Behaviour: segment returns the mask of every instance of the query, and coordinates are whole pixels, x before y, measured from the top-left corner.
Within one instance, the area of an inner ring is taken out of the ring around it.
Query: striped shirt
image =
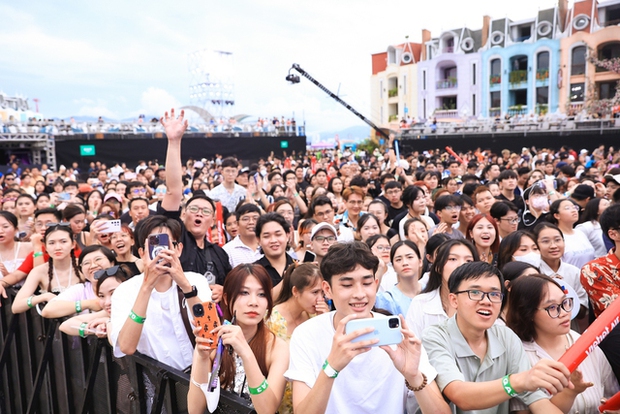
[[[235,238],[223,246],[224,251],[228,254],[230,265],[233,268],[240,264],[253,263],[260,259],[263,255],[258,247],[256,251],[242,242],[238,234]]]

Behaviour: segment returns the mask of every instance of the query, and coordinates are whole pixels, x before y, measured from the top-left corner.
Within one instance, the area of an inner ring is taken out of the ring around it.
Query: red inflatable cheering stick
[[[612,397],[599,407],[599,412],[604,413],[602,412],[618,410],[620,409],[620,392],[618,392]]]
[[[571,374],[581,363],[605,338],[620,322],[620,299],[614,301],[604,312],[599,315],[596,319],[581,336],[562,356],[559,361],[566,365]]]

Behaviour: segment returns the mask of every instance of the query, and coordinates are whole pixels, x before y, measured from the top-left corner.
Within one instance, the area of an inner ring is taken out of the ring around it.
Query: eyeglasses
[[[257,221],[259,218],[259,216],[242,216],[239,221],[244,223],[257,222]]]
[[[445,211],[450,212],[452,211],[459,212],[461,211],[461,206],[449,205],[447,206],[445,206],[444,209]]]
[[[45,224],[46,228],[51,229],[49,228],[65,227],[69,227],[70,225],[70,223],[69,222],[65,222],[57,223],[50,222]]]
[[[568,298],[568,297],[563,300],[561,304],[553,304],[547,307],[543,308],[537,308],[540,310],[545,310],[552,319],[559,318],[561,310],[563,310],[568,313],[572,312],[573,306],[573,298]]]
[[[94,280],[98,280],[105,275],[110,276],[114,276],[119,270],[119,268],[122,272],[122,270],[118,264],[107,269],[103,269],[99,270],[94,273]]]
[[[516,218],[500,218],[501,221],[507,221],[511,224],[516,224],[520,222],[522,220],[518,217],[514,217]]]
[[[195,206],[190,206],[185,209],[190,213],[195,214],[196,214],[200,211],[204,216],[210,216],[213,214],[213,210],[210,209],[206,207],[202,208],[199,207],[194,205]]]
[[[313,239],[320,243],[327,241],[330,243],[332,243],[336,241],[336,236],[317,236]]]
[[[380,252],[390,251],[391,247],[389,246],[377,245],[373,247],[378,250]]]
[[[491,303],[501,303],[503,299],[504,295],[503,293],[498,291],[486,292],[479,290],[464,290],[462,291],[455,292],[455,294],[468,293],[469,299],[473,301],[482,301],[486,295]]]
[[[146,193],[146,189],[144,188],[134,188],[132,191],[133,194],[144,194]]]
[[[564,207],[564,208],[562,209],[566,211],[579,210],[579,206],[573,205],[572,204]]]
[[[564,241],[562,237],[559,236],[552,239],[543,238],[543,239],[538,240],[538,244],[541,245],[545,246],[553,244],[558,245],[563,244]]]

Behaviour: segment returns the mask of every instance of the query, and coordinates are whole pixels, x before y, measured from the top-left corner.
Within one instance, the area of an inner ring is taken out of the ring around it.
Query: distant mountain
[[[64,118],[62,118],[66,121],[70,121],[68,120],[73,119],[77,122],[96,122],[98,121],[98,117],[90,116],[76,116],[70,117],[72,116]],[[117,120],[108,118],[107,117],[103,117],[104,121],[107,122],[118,122]]]
[[[337,134],[340,140],[355,141],[362,141],[370,136],[370,128],[367,126],[353,126],[340,131],[325,131],[319,133],[321,140],[332,138]]]

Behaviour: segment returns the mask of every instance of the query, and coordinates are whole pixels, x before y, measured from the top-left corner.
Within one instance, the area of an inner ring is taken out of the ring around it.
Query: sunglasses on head
[[[70,225],[70,223],[66,222],[62,222],[60,223],[46,223],[46,227],[49,228],[65,227],[69,227]]]
[[[109,276],[113,276],[115,275],[120,271],[126,278],[126,276],[123,270],[119,265],[116,265],[109,268],[99,270],[94,273],[94,280],[98,280],[105,275]]]

